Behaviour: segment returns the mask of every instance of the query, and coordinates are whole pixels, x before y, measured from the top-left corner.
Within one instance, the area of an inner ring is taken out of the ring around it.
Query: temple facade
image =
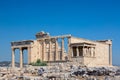
[[[90,67],[97,66],[112,66],[112,40],[105,40],[93,41],[81,38],[77,38],[70,35],[52,36],[49,35],[49,34],[42,31],[36,34],[36,40],[31,40],[19,41],[11,42],[12,56],[12,66],[14,69],[15,65],[15,50],[18,49],[19,49],[20,53],[20,68],[24,67],[23,66],[23,50],[28,50],[28,64],[34,62],[35,62],[39,59],[48,63],[53,63],[64,62],[64,63],[68,62],[74,64],[90,66]],[[25,56],[24,57],[25,59]]]

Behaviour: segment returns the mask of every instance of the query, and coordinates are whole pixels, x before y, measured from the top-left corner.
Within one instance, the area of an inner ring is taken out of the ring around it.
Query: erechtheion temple
[[[112,41],[110,40],[105,40],[93,41],[81,38],[77,38],[70,35],[52,36],[49,35],[49,34],[42,31],[36,34],[36,40],[27,40],[23,41],[11,42],[12,54],[12,66],[14,69],[15,65],[15,49],[19,49],[20,53],[20,66],[22,69],[23,65],[23,50],[27,49],[28,51],[28,64],[32,62],[36,62],[37,59],[39,59],[48,63],[68,62],[81,64],[81,65],[83,64],[87,66],[111,66],[112,64]],[[66,40],[66,44],[65,42]]]

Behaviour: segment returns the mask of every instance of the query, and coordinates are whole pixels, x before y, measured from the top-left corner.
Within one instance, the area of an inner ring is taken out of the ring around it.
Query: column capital
[[[72,37],[70,36],[67,37],[68,39]]]
[[[58,40],[58,38],[55,38],[55,40]]]
[[[64,38],[65,37],[61,37],[62,41]]]
[[[21,50],[24,48],[20,47],[18,48]]]
[[[43,43],[44,42],[48,44],[51,40],[52,39],[50,39],[44,39]]]
[[[11,48],[13,52],[14,50],[16,49],[12,47]]]
[[[26,47],[29,48],[33,48],[30,46]]]
[[[56,38],[51,38],[51,42],[54,43],[56,42]]]

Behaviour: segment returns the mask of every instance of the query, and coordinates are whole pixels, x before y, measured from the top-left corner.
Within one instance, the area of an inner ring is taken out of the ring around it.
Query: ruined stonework
[[[46,33],[42,31],[36,34],[36,40],[27,40],[23,41],[11,42],[12,54],[12,66],[14,69],[15,65],[15,49],[19,49],[20,51],[20,66],[22,69],[23,65],[23,50],[27,49],[28,51],[28,64],[34,62],[36,62],[37,59],[39,59],[48,63],[56,63],[61,62],[65,63],[68,62],[73,64],[82,65],[91,66],[89,67],[98,66],[112,66],[112,42],[111,40],[107,40],[93,41],[85,39],[79,38],[74,37],[70,35],[54,36],[50,36],[49,33]],[[67,40],[67,44],[65,47],[65,40]]]

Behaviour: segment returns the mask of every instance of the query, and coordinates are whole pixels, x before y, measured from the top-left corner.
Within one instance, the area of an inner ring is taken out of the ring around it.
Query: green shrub
[[[41,60],[39,59],[35,62],[37,63],[41,63]]]
[[[39,58],[37,61],[29,64],[29,65],[36,66],[47,66],[47,63],[46,62],[42,62]]]

